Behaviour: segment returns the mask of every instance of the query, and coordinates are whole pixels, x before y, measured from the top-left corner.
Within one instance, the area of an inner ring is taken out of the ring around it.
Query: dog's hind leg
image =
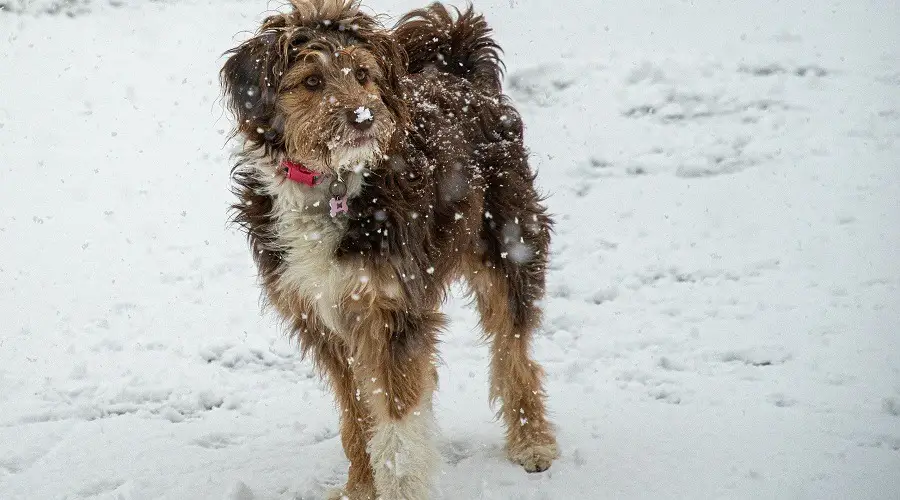
[[[480,254],[470,258],[465,274],[475,296],[485,335],[491,342],[490,395],[492,403],[500,402],[498,416],[505,424],[507,432],[507,449],[510,459],[520,464],[529,472],[539,472],[547,469],[558,455],[558,449],[552,426],[546,415],[542,368],[530,355],[531,339],[541,320],[540,302],[543,298],[549,247],[551,222],[534,191],[533,180],[525,167],[524,154],[507,156],[503,177],[490,184],[486,194]],[[514,166],[508,158],[518,158],[522,162]]]
[[[543,369],[529,354],[532,335],[539,321],[540,312],[536,304],[513,304],[514,295],[509,289],[514,286],[522,287],[523,283],[514,284],[497,269],[483,263],[470,269],[468,280],[474,292],[485,333],[491,342],[490,391],[491,404],[499,403],[498,416],[504,422],[506,429],[507,454],[511,460],[521,465],[529,472],[540,472],[549,468],[552,462],[559,454],[552,425],[547,419],[544,401],[546,397],[542,383]]]

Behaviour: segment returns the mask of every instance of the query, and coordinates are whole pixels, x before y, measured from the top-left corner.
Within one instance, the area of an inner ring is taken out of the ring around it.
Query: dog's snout
[[[346,111],[347,117],[347,122],[355,129],[359,131],[365,131],[371,128],[374,123],[374,114],[370,109],[364,106],[353,109],[349,109]]]

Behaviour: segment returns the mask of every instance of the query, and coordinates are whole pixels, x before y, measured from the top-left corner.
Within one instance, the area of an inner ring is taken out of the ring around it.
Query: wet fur
[[[407,14],[392,31],[382,28],[374,17],[360,13],[355,2],[332,0],[293,1],[293,11],[267,18],[256,36],[232,50],[221,74],[226,99],[237,120],[235,132],[245,143],[234,172],[234,220],[246,230],[266,298],[331,385],[341,410],[342,442],[351,464],[347,487],[334,497],[427,499],[435,475],[437,455],[431,434],[431,394],[437,384],[435,364],[437,338],[446,321],[439,309],[449,284],[462,277],[471,287],[487,338],[492,341],[491,396],[506,427],[508,456],[530,471],[544,471],[558,454],[552,428],[545,414],[541,367],[529,357],[531,336],[540,323],[551,223],[534,185],[534,174],[528,165],[521,118],[501,91],[502,62],[485,20],[471,10],[452,13],[439,4]],[[345,100],[378,98],[378,153],[367,159],[363,173],[357,171],[349,203],[350,214],[333,219],[317,207],[328,193],[284,182],[277,170],[281,158],[303,156],[323,169],[336,169],[334,152],[322,148],[339,130],[290,113],[322,113],[317,119],[328,122],[331,108],[316,111],[314,103],[286,101],[285,80],[303,64],[301,54],[319,50],[338,51],[352,46],[364,50],[378,66],[364,95],[350,87],[339,91]],[[420,465],[404,474],[382,464],[385,453]]]

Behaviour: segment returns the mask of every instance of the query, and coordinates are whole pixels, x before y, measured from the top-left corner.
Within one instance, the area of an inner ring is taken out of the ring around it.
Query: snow
[[[354,112],[356,117],[355,120],[358,123],[362,123],[366,121],[369,121],[373,119],[373,115],[370,109],[364,106],[359,106]]]
[[[444,462],[439,485],[446,499],[741,498],[895,498],[900,488],[900,133],[900,12],[894,2],[751,2],[478,0],[506,51],[506,88],[522,113],[533,163],[557,221],[544,323],[534,347],[547,372],[550,401],[563,455],[548,472],[530,476],[503,458],[503,432],[487,405],[487,350],[479,341],[477,318],[459,290],[445,307],[453,322],[442,342],[441,386],[436,402]],[[229,0],[66,2],[43,0],[22,15],[27,2],[0,2],[16,13],[0,12],[0,174],[0,499],[73,498],[311,499],[342,483],[346,470],[332,398],[270,315],[260,313],[254,269],[242,235],[225,225],[231,148],[225,143],[230,124],[220,105],[217,75],[223,52],[244,38],[270,4]],[[425,1],[368,2],[394,16]]]

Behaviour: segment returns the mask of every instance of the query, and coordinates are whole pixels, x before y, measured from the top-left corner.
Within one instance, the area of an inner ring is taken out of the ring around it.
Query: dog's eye
[[[311,90],[315,90],[321,87],[322,81],[320,76],[316,75],[310,75],[303,80],[303,84],[307,89]]]
[[[369,73],[367,69],[363,68],[356,69],[355,76],[359,83],[363,84],[367,82],[369,78]]]

